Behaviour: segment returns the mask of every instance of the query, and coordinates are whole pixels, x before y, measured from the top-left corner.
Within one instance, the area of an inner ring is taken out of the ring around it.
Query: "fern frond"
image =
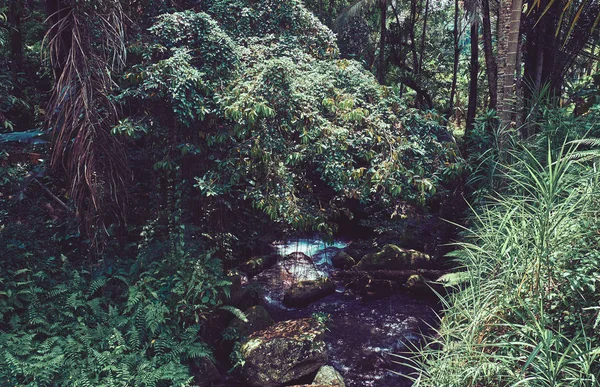
[[[237,308],[233,306],[228,305],[224,305],[224,306],[219,307],[219,309],[227,311],[231,313],[237,318],[244,322],[248,322],[247,316],[246,316],[244,312]]]
[[[109,279],[103,276],[100,276],[92,281],[87,292],[86,297],[88,299],[92,296],[101,288],[105,286]]]

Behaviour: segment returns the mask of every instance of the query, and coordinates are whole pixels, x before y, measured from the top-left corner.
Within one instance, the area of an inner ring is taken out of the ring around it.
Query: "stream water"
[[[250,281],[261,285],[265,292],[265,305],[272,317],[277,321],[309,317],[315,313],[321,312],[329,315],[328,330],[325,337],[329,355],[329,364],[333,365],[344,377],[347,387],[373,386],[378,387],[393,387],[410,386],[411,382],[395,373],[408,371],[392,361],[396,359],[390,354],[406,351],[408,344],[420,341],[420,332],[426,332],[429,326],[435,323],[436,302],[432,299],[423,299],[407,293],[399,293],[368,297],[357,295],[345,288],[342,283],[336,281],[336,292],[315,302],[304,308],[288,308],[282,303],[283,287],[290,286],[289,281],[296,281],[324,275],[331,276],[334,270],[330,259],[342,249],[350,245],[349,241],[339,240],[330,245],[314,239],[300,239],[291,242],[274,246],[282,257],[276,265],[255,277]],[[301,252],[312,258],[314,265],[304,259],[295,260],[288,255],[297,252]]]

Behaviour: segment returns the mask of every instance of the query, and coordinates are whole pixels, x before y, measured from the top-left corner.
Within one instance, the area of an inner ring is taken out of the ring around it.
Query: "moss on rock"
[[[332,263],[333,267],[340,269],[347,269],[355,265],[356,263],[355,259],[349,254],[347,252],[341,251],[339,253],[335,255],[332,259]]]
[[[316,280],[308,280],[299,282],[287,290],[284,296],[283,302],[288,306],[299,307],[305,306],[334,292],[335,290],[335,285],[332,281],[325,277],[323,277]]]
[[[334,367],[326,365],[320,368],[312,384],[315,385],[325,385],[335,387],[345,387],[345,383],[343,378],[341,375]]]
[[[423,253],[415,250],[401,248],[392,244],[387,244],[378,252],[365,255],[355,267],[357,270],[381,270],[385,269],[394,270],[401,270],[427,267],[431,259],[429,255]]]
[[[285,321],[253,334],[248,339],[242,346],[240,352],[245,362],[242,372],[247,382],[252,386],[271,387],[279,386],[310,374],[316,371],[327,362],[327,355],[326,346],[323,340],[325,326],[312,318]]]

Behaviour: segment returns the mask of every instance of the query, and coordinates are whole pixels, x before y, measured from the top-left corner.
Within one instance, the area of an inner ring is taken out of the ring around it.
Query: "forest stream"
[[[387,387],[410,386],[410,382],[393,372],[403,372],[401,367],[393,362],[394,358],[391,354],[398,354],[406,350],[408,343],[415,343],[419,341],[421,332],[426,331],[429,325],[434,324],[436,303],[433,298],[423,298],[404,292],[395,292],[379,296],[357,295],[345,287],[342,281],[334,279],[336,289],[333,293],[302,308],[291,308],[284,305],[282,289],[286,281],[298,281],[316,276],[327,276],[333,279],[336,269],[332,267],[332,257],[353,243],[345,240],[336,240],[328,246],[319,239],[299,239],[291,242],[274,245],[280,257],[278,263],[250,280],[249,284],[259,284],[264,290],[264,305],[276,322],[310,317],[317,313],[324,313],[329,315],[325,337],[329,358],[328,364],[334,366],[344,377],[346,386],[353,387],[366,386]],[[290,264],[290,253],[302,253],[312,258],[312,265],[301,261]],[[284,271],[291,276],[282,277],[281,265],[286,265]]]

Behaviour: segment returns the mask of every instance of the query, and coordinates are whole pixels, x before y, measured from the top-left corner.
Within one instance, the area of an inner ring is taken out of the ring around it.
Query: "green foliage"
[[[313,313],[312,318],[319,324],[325,325],[331,320],[331,316],[328,314],[324,312],[315,312],[317,313]]]
[[[0,302],[0,380],[9,380],[19,385],[40,386],[68,385],[111,386],[121,385],[144,386],[190,385],[192,380],[189,367],[195,359],[212,356],[210,349],[200,339],[199,332],[206,315],[220,304],[230,284],[223,276],[219,261],[206,254],[190,259],[191,250],[179,256],[159,241],[149,241],[134,262],[123,261],[104,270],[91,273],[75,265],[65,256],[43,258],[34,265],[30,263],[24,269],[2,264]],[[4,242],[11,241],[3,230],[0,236]],[[17,249],[25,256],[27,251]],[[21,264],[32,261],[22,259]]]
[[[62,385],[92,385],[96,386],[131,385],[145,386],[170,385],[184,385],[190,381],[188,366],[180,362],[190,358],[209,356],[210,352],[205,345],[197,341],[197,327],[191,327],[185,330],[175,331],[165,323],[164,318],[157,322],[155,316],[165,315],[157,304],[146,304],[137,311],[128,313],[109,296],[118,296],[125,286],[119,276],[109,278],[99,277],[94,280],[84,271],[76,271],[65,261],[62,266],[56,268],[60,277],[48,278],[47,272],[32,272],[28,270],[7,273],[10,277],[4,277],[6,288],[2,295],[9,301],[2,304],[3,328],[0,361],[1,377],[24,385],[39,386]],[[146,319],[142,318],[141,309],[146,311]]]
[[[365,203],[387,203],[398,198],[422,205],[440,190],[442,183],[453,179],[462,173],[457,150],[436,117],[423,115],[406,107],[396,93],[378,85],[373,76],[357,62],[335,59],[337,50],[332,34],[296,0],[265,2],[212,2],[205,13],[181,12],[161,16],[150,30],[158,43],[146,44],[145,61],[124,76],[130,86],[118,99],[143,110],[137,122],[159,122],[172,140],[172,147],[154,164],[176,170],[193,158],[203,160],[192,167],[196,185],[206,202],[221,200],[233,208],[251,207],[266,214],[271,221],[296,230],[316,230],[330,234],[337,226],[331,221],[348,210],[345,203],[353,198]],[[141,134],[142,130],[126,126],[115,131]],[[176,157],[173,147],[194,151]],[[164,106],[172,106],[173,120],[166,119],[171,113]]]
[[[320,59],[333,57],[338,54],[335,35],[326,27],[310,12],[306,9],[300,0],[263,0],[257,3],[251,0],[215,0],[208,11],[236,41],[251,37],[268,38],[274,38],[287,47],[298,47],[312,56]]]
[[[503,167],[505,188],[487,200],[473,216],[473,226],[464,232],[464,239],[453,254],[465,277],[459,286],[461,291],[451,294],[445,302],[446,308],[435,338],[418,350],[417,359],[403,361],[416,370],[413,375],[416,385],[433,386],[493,385],[572,386],[597,386],[600,377],[598,327],[598,307],[600,299],[596,290],[600,284],[597,269],[600,264],[597,211],[599,177],[596,164],[577,158],[578,146],[556,141],[562,133],[540,133],[547,143],[545,153],[539,152],[535,140],[526,148],[512,155],[515,164]],[[553,131],[556,125],[549,125],[548,130]]]
[[[182,47],[191,48],[190,57],[186,59],[202,73],[207,74],[212,80],[227,76],[230,72],[234,71],[240,56],[238,45],[221,29],[215,20],[204,12],[196,13],[188,11],[179,13],[165,14],[158,17],[157,21],[149,30],[157,37],[160,44],[167,48]]]

